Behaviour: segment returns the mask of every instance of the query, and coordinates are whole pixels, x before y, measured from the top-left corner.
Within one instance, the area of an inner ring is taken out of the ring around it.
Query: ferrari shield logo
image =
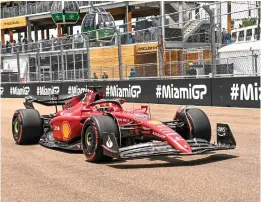
[[[64,138],[67,139],[69,138],[71,133],[71,129],[69,123],[66,121],[65,120],[62,124],[62,133]]]

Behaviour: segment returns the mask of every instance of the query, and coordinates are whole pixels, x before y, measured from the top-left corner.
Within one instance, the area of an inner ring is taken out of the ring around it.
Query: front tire
[[[12,120],[12,129],[13,137],[16,143],[20,145],[24,145],[37,144],[39,141],[43,133],[42,119],[38,111],[34,109],[18,109],[14,114]]]
[[[184,108],[176,115],[176,119],[179,119],[185,122],[186,127],[185,131],[180,132],[182,133],[182,137],[186,139],[197,138],[203,139],[209,142],[211,141],[211,125],[209,120],[206,114],[201,109],[195,108],[190,108],[188,109]],[[192,137],[189,137],[189,123],[191,124],[192,128]],[[186,119],[185,111],[186,110],[187,117]]]
[[[87,119],[84,124],[82,131],[82,139],[81,137],[82,142],[83,152],[88,162],[107,162],[112,160],[114,158],[104,155],[103,152],[103,146],[102,148],[103,140],[103,132],[112,133],[114,134],[117,139],[118,135],[118,129],[116,124],[114,120],[109,116],[101,115],[97,115],[99,116],[93,116]]]

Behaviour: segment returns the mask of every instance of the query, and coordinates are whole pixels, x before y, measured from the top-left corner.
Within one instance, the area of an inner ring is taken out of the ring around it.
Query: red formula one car
[[[68,95],[34,96],[26,96],[24,104],[27,109],[20,109],[15,111],[12,122],[12,131],[15,142],[20,145],[27,144],[40,144],[46,147],[73,150],[82,150],[88,161],[95,162],[112,160],[113,158],[120,159],[127,159],[144,157],[156,155],[185,155],[198,154],[216,150],[235,149],[236,143],[228,124],[217,124],[217,144],[210,143],[211,139],[211,126],[208,118],[202,110],[196,108],[182,107],[178,109],[174,116],[173,120],[167,121],[161,121],[151,118],[150,112],[148,112],[148,106],[142,106],[138,109],[127,111],[122,108],[123,99],[104,99],[104,94],[98,91],[99,87],[93,87],[92,91],[86,92],[76,96]],[[56,113],[48,115],[40,115],[33,105],[34,102],[47,106],[56,106]],[[57,110],[57,105],[62,105],[62,111]]]

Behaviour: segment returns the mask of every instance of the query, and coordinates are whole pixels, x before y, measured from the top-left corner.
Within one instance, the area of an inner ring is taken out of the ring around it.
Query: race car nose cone
[[[192,154],[192,152],[191,148],[187,148],[187,145],[184,145],[184,147],[186,150],[185,149],[184,153],[191,154]]]
[[[189,147],[186,143],[185,145],[178,145],[178,150],[179,150],[184,153],[188,154],[192,154],[192,149],[191,151],[190,145]]]
[[[181,138],[177,138],[169,136],[168,135],[167,141],[176,149],[183,153],[188,154],[192,154],[192,151],[190,146],[184,139],[180,137]]]

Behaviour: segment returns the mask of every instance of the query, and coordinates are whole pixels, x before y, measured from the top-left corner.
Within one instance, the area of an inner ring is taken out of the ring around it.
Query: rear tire
[[[82,132],[82,139],[81,137],[82,142],[83,152],[88,162],[107,162],[112,161],[113,158],[105,155],[103,153],[103,146],[102,148],[103,140],[103,132],[105,132],[114,133],[116,138],[118,137],[118,129],[116,124],[114,120],[109,116],[101,115],[97,115],[99,116],[93,116],[86,120],[83,127]]]
[[[38,111],[34,109],[19,109],[14,113],[12,121],[12,129],[13,137],[16,143],[20,145],[24,145],[37,144],[39,141],[43,133],[42,119]]]
[[[188,122],[189,121],[192,127],[192,135],[193,137],[191,138],[198,138],[203,139],[209,142],[211,141],[211,125],[209,120],[206,114],[201,109],[195,108],[189,108],[191,109],[187,109],[187,114],[188,120],[186,119],[185,112],[183,108],[180,113],[176,118],[185,122],[187,130],[186,128],[185,132],[184,130],[182,136],[186,139],[190,139],[191,137],[189,137],[189,126]]]

